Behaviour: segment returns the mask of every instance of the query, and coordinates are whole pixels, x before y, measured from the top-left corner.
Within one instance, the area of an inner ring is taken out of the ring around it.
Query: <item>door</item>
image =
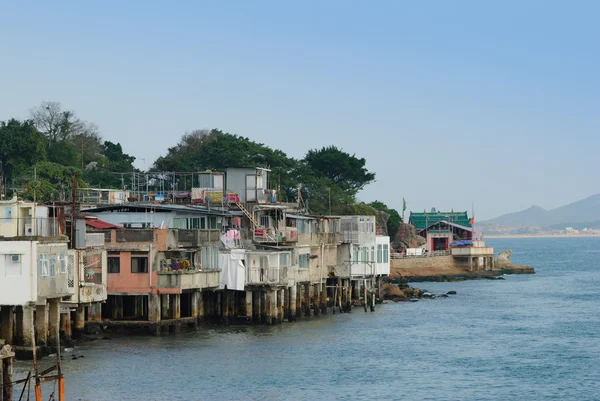
[[[257,175],[254,174],[250,175],[246,175],[246,197],[245,201],[248,202],[254,202],[258,199],[256,199],[257,195],[256,190],[257,189],[256,184],[256,176]]]

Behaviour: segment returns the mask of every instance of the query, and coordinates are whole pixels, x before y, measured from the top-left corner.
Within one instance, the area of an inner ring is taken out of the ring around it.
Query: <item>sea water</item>
[[[534,266],[538,274],[505,276],[505,280],[482,280],[446,283],[414,283],[410,284],[440,294],[454,289],[458,294],[445,298],[379,305],[373,313],[356,308],[349,314],[328,315],[270,327],[204,327],[199,330],[159,336],[120,336],[79,346],[66,355],[63,363],[66,380],[67,400],[113,401],[118,400],[514,400],[600,400],[600,238],[554,238],[550,239],[497,239],[488,241],[496,250],[513,249],[513,262]],[[32,364],[18,362],[15,378],[21,378]],[[45,399],[54,388],[45,384]],[[41,362],[42,368],[53,363],[47,358]],[[71,354],[84,357],[73,360]]]

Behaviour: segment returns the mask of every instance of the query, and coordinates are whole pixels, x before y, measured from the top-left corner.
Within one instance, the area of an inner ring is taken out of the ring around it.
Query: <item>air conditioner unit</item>
[[[31,224],[25,224],[24,228],[25,232],[25,236],[32,236],[33,234],[33,229]]]

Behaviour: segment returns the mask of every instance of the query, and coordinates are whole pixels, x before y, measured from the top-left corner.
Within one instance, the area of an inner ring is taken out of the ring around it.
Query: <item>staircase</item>
[[[252,223],[253,227],[253,229],[259,228],[260,226],[258,223],[250,213],[240,202],[235,202],[236,206],[241,210],[250,221]]]

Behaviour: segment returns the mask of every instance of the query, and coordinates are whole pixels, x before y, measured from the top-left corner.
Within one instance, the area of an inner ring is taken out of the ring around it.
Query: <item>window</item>
[[[365,247],[361,248],[361,262],[365,263],[366,261],[367,263],[367,249],[368,248]]]
[[[62,274],[66,274],[67,272],[67,266],[66,255],[64,254],[60,254],[59,259],[60,269],[60,273]]]
[[[377,247],[377,263],[382,263],[383,259],[383,248],[381,244],[378,244]]]
[[[207,218],[204,217],[200,218],[200,229],[206,229],[207,227],[206,223],[206,219]]]
[[[383,261],[384,263],[388,263],[389,261],[389,246],[386,244],[384,244],[383,247]]]
[[[56,275],[56,256],[52,255],[50,258],[50,275],[51,277],[55,277]]]
[[[372,245],[371,249],[371,253],[370,262],[375,262],[375,249]]]
[[[131,259],[131,273],[148,273],[148,253],[144,252],[132,252]]]
[[[266,228],[270,227],[270,220],[269,216],[261,216],[260,219],[260,223],[261,227],[266,227]]]
[[[210,217],[208,218],[209,222],[209,226],[208,229],[217,229],[216,218],[217,217]]]
[[[40,272],[41,276],[48,276],[49,272],[48,271],[48,255],[46,254],[41,254],[39,258]]]
[[[353,259],[352,257],[353,262],[357,263],[359,261],[358,258],[358,247],[354,246],[353,247]]]
[[[309,254],[300,254],[299,257],[299,268],[308,268],[309,266]]]
[[[200,218],[191,218],[191,228],[194,229],[200,229]]]
[[[11,262],[16,263],[20,263],[21,259],[21,255],[19,254],[12,254],[11,256],[10,254]]]
[[[117,253],[117,255],[111,255],[107,258],[108,266],[108,273],[120,273],[120,257]]]
[[[289,266],[290,264],[290,254],[286,252],[287,253],[280,253],[279,256],[279,266],[284,267]]]
[[[179,229],[187,229],[188,227],[188,219],[186,218],[174,218],[173,224],[174,228]]]

